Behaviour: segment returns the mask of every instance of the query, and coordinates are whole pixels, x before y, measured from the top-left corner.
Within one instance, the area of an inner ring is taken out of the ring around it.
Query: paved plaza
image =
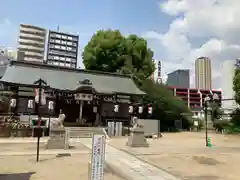
[[[187,133],[165,133],[161,139],[148,139],[150,146],[149,148],[132,148],[125,146],[127,139],[126,137],[118,138],[113,138],[108,140],[106,150],[106,161],[108,164],[105,171],[105,179],[120,180],[128,179],[137,180],[216,180],[239,180],[240,174],[237,166],[240,162],[240,136],[228,136],[224,135],[210,134],[212,141],[213,147],[209,148],[205,147],[205,140],[204,133]],[[84,138],[71,140],[71,144],[75,147],[69,150],[45,150],[46,139],[42,139],[40,154],[40,162],[36,164],[35,160],[36,146],[35,139],[12,139],[7,142],[6,139],[0,139],[0,180],[40,180],[69,179],[74,180],[80,179],[87,180],[88,174],[88,168],[87,164],[90,159],[91,147],[91,139]],[[68,157],[56,157],[56,154],[67,153],[72,155]]]
[[[35,156],[0,156],[0,179],[3,180],[67,180],[65,179],[74,180],[88,180],[88,162],[90,159],[90,154],[85,154],[83,155],[73,155],[69,157],[59,157],[57,159],[55,155],[42,155],[39,163],[36,163],[36,159]],[[120,176],[116,175],[110,168],[106,168],[105,173],[105,180],[125,180]]]
[[[210,134],[212,141],[213,147],[209,148],[205,147],[205,133],[191,133],[188,132],[184,133],[167,133],[163,134],[163,138],[154,140],[149,138],[150,148],[130,148],[125,146],[126,138],[120,138],[112,139],[109,144],[118,149],[120,149],[133,155],[149,163],[167,171],[177,176],[184,180],[238,180],[240,176],[240,172],[238,166],[240,162],[240,136],[234,136],[215,134]]]

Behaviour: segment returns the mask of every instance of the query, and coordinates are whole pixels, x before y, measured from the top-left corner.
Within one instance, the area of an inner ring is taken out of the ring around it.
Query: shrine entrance
[[[56,105],[56,111],[58,115],[61,109],[64,114],[65,114],[66,118],[64,122],[65,127],[66,126],[97,126],[98,121],[97,120],[99,117],[98,111],[98,107],[96,105],[94,106],[95,101],[93,99],[93,94],[88,93],[84,92],[86,93],[76,93],[71,95],[73,96],[65,96],[59,97],[57,102]]]
[[[85,101],[83,101],[82,114],[82,119],[85,121],[84,125],[89,126],[94,126],[94,125],[96,118],[96,114],[98,113],[94,112],[94,107],[92,103]]]

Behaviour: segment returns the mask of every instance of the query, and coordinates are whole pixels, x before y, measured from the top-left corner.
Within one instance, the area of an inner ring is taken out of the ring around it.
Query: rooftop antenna
[[[57,25],[57,30],[59,33],[59,25]]]

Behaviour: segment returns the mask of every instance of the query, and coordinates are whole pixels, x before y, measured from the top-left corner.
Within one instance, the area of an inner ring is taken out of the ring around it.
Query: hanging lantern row
[[[34,109],[34,100],[28,100],[28,108],[32,109],[33,107]],[[48,104],[48,108],[49,110],[53,110],[54,108],[54,103],[53,101],[49,101]],[[16,99],[11,99],[10,103],[10,107],[16,107]],[[120,105],[116,104],[114,106],[114,112],[119,112],[119,106]],[[139,106],[138,109],[138,113],[141,114],[143,113],[143,106]],[[134,108],[131,104],[129,107],[129,111],[127,112],[132,113],[133,113]],[[148,106],[148,114],[152,114],[152,107],[150,106]],[[95,113],[97,112],[97,108],[95,105],[93,108],[93,112]],[[66,101],[68,104],[72,102],[70,100],[66,100]],[[77,105],[79,102],[80,101],[77,101]],[[90,103],[90,101],[87,102]]]
[[[33,109],[34,107],[34,100],[31,99],[29,100],[28,101],[27,107],[30,109]],[[54,108],[54,102],[53,101],[49,101],[48,104],[48,108],[49,110],[53,110]],[[16,108],[16,99],[11,99],[10,102],[10,107],[14,108],[15,106]]]
[[[143,113],[143,106],[139,106],[138,109],[138,113],[141,114]],[[114,112],[118,112],[119,110],[119,105],[114,105]],[[129,113],[133,113],[134,108],[131,104],[129,107]],[[152,114],[152,107],[150,106],[148,106],[148,114]]]

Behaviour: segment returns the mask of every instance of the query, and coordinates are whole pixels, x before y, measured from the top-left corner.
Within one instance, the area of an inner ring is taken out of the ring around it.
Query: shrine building
[[[65,125],[68,126],[98,126],[105,125],[109,119],[119,120],[128,123],[132,114],[135,112],[134,107],[130,111],[130,106],[137,103],[136,100],[143,96],[145,93],[138,89],[130,76],[121,74],[102,72],[60,67],[44,64],[20,61],[12,61],[7,67],[5,72],[0,81],[0,87],[1,91],[8,91],[12,92],[11,103],[12,112],[16,115],[29,114],[36,114],[41,113],[41,116],[52,117],[57,117],[61,109],[66,116]],[[39,112],[36,96],[39,96],[39,92],[41,92],[41,107]],[[43,81],[43,85],[36,84],[36,81]]]

